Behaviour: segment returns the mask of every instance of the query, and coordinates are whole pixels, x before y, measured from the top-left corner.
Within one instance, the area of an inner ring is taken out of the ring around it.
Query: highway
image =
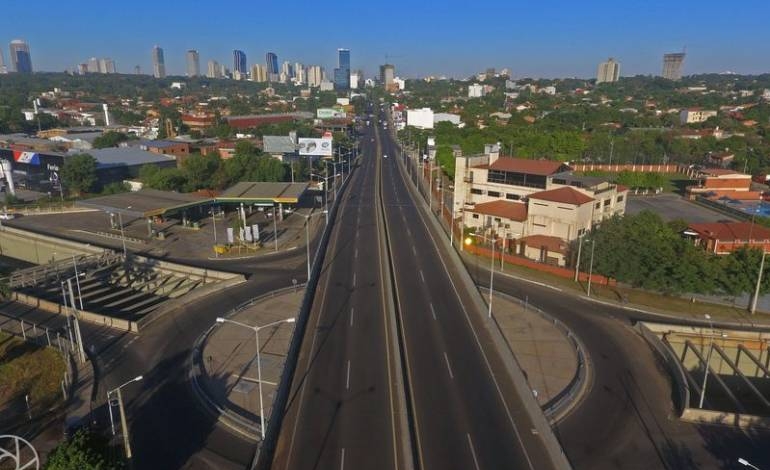
[[[381,132],[383,153],[390,157],[383,159],[383,196],[393,259],[398,308],[403,328],[404,346],[413,410],[419,468],[426,469],[543,469],[554,468],[540,437],[532,433],[533,425],[502,364],[500,358],[481,324],[482,316],[472,310],[471,294],[453,281],[443,260],[444,255],[433,239],[437,235],[429,231],[406,185],[403,173],[399,167],[395,142],[387,132]]]
[[[392,469],[401,468],[393,415],[392,369],[388,319],[383,295],[380,248],[380,231],[375,209],[375,183],[378,172],[373,128],[363,137],[363,149],[360,167],[354,173],[340,203],[309,323],[300,354],[291,393],[273,462],[272,469]]]

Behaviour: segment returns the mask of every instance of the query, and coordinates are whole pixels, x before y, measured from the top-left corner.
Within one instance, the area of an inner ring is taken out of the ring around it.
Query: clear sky
[[[129,73],[139,64],[144,73],[151,73],[151,49],[156,43],[164,48],[168,74],[185,74],[185,50],[198,49],[203,73],[210,58],[232,67],[232,49],[245,50],[249,66],[257,61],[263,64],[266,51],[277,52],[279,60],[323,65],[329,70],[336,65],[336,48],[351,48],[351,67],[364,70],[366,77],[376,74],[378,65],[387,61],[396,64],[397,75],[408,77],[435,75],[465,77],[489,67],[510,69],[514,77],[594,77],[598,63],[611,55],[621,62],[621,75],[660,74],[662,54],[687,48],[685,74],[730,71],[747,74],[770,72],[770,0],[615,0],[485,1],[433,0],[396,1],[330,0],[325,2],[250,0],[187,1],[37,0],[3,0],[0,21],[0,44],[7,64],[9,42],[17,37],[29,42],[34,70],[61,71],[94,57],[113,57],[120,72]]]

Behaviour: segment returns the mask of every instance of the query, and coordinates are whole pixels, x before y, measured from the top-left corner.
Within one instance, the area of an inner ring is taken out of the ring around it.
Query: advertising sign
[[[299,155],[332,156],[332,138],[299,138]]]
[[[317,108],[317,117],[320,119],[343,118],[347,118],[347,113],[342,110],[331,108]]]
[[[38,153],[30,152],[14,151],[14,160],[19,163],[24,163],[34,165],[40,165],[40,158]]]

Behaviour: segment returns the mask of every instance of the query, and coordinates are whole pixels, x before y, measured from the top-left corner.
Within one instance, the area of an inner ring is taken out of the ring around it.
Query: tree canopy
[[[65,158],[63,166],[61,170],[61,178],[65,186],[73,193],[78,195],[84,192],[88,192],[92,190],[97,181],[96,169],[97,167],[97,162],[95,158],[89,154],[79,154]]]

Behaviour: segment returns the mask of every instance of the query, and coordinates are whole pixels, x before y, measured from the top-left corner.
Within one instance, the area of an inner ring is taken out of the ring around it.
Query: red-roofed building
[[[600,200],[596,208],[594,204],[595,199],[572,187],[562,187],[556,189],[535,193],[529,196],[528,205],[528,230],[526,234],[554,236],[566,240],[573,240],[590,230],[595,222],[601,221],[602,208]],[[599,218],[594,216],[595,212],[599,214]]]
[[[692,199],[699,195],[703,195],[707,197],[720,197],[735,193],[747,193],[742,197],[736,197],[736,199],[760,199],[760,193],[751,191],[751,175],[742,173],[732,170],[720,168],[710,168],[701,170],[695,175],[698,185],[687,187],[686,191],[689,198]]]
[[[523,236],[526,231],[527,213],[527,204],[522,202],[514,202],[502,200],[497,200],[484,203],[476,204],[474,208],[468,211],[467,222],[467,226],[478,229],[485,227],[495,227],[498,235],[508,239],[517,239]]]
[[[683,234],[693,240],[696,246],[700,246],[712,253],[719,255],[726,255],[742,247],[747,246],[770,252],[770,230],[753,222],[718,222],[714,223],[704,223],[690,224]]]
[[[520,239],[520,251],[525,257],[549,264],[560,266],[564,266],[566,262],[566,256],[568,252],[568,244],[563,239],[554,236],[540,235],[532,235]]]

